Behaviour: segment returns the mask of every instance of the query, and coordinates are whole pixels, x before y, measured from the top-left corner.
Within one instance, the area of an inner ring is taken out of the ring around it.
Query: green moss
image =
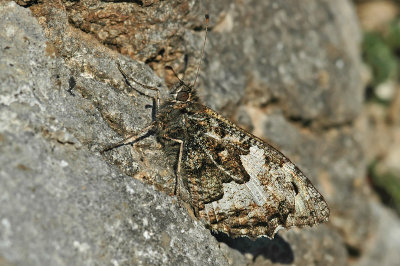
[[[388,27],[387,35],[386,33],[385,36],[385,41],[392,51],[398,52],[398,51],[400,48],[400,18],[396,18]]]
[[[385,40],[380,34],[376,33],[365,33],[364,39],[362,47],[365,61],[371,68],[373,76],[372,82],[371,86],[375,87],[380,84],[390,79],[397,78],[398,59],[395,54],[391,49],[389,45],[385,41]],[[396,42],[393,36],[393,43]]]
[[[393,173],[389,172],[380,173],[377,169],[378,162],[375,162],[370,165],[369,170],[370,176],[374,187],[380,196],[383,202],[389,206],[393,208],[400,214],[400,176]]]

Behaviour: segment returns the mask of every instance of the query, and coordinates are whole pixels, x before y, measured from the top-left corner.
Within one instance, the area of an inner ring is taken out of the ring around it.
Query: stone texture
[[[243,264],[270,265],[277,263],[304,265],[345,265],[351,260],[364,265],[370,258],[373,247],[390,262],[395,261],[397,253],[387,248],[397,240],[377,236],[388,236],[400,230],[395,216],[385,221],[388,212],[375,202],[365,180],[365,157],[363,137],[366,127],[354,123],[362,109],[362,87],[359,52],[360,34],[351,4],[347,0],[265,1],[246,0],[241,2],[221,1],[44,1],[18,1],[23,7],[3,0],[0,5],[0,159],[0,264],[31,265],[50,265],[99,264],[128,265],[140,264],[207,265]],[[281,232],[275,240],[260,239],[254,242],[245,238],[232,239],[212,234],[193,218],[183,203],[171,196],[174,184],[174,162],[168,161],[160,146],[152,136],[132,146],[121,147],[101,156],[99,150],[144,127],[151,119],[152,100],[127,87],[116,66],[117,61],[134,80],[160,88],[161,98],[165,100],[169,85],[177,80],[165,66],[170,65],[188,81],[192,81],[198,63],[204,36],[204,13],[211,13],[210,29],[198,90],[203,102],[267,140],[280,149],[306,173],[328,201],[332,214],[330,223],[313,228]]]
[[[367,240],[365,249],[361,257],[354,265],[366,266],[379,265],[397,265],[400,260],[400,254],[398,250],[400,243],[399,237],[400,233],[400,222],[398,216],[393,213],[394,212],[373,201],[371,204],[372,215],[371,219],[375,219],[378,223],[375,229],[375,233],[371,233]]]
[[[159,265],[167,263],[178,265],[197,265],[202,263],[226,265],[227,261],[219,251],[218,243],[200,223],[192,220],[186,209],[179,206],[174,199],[131,177],[121,174],[115,167],[108,165],[99,154],[87,148],[88,138],[98,142],[94,137],[97,131],[107,131],[107,127],[94,105],[84,98],[68,92],[70,70],[63,59],[52,55],[43,30],[29,10],[12,3],[3,3],[0,7],[1,18],[0,43],[1,94],[0,99],[0,166],[0,263],[15,265]],[[92,80],[91,89],[108,86],[87,76],[82,78]],[[102,96],[112,98],[113,94]]]

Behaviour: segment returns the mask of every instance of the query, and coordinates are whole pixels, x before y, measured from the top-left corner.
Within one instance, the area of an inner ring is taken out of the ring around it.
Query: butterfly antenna
[[[198,64],[196,76],[193,85],[190,87],[195,88],[199,74],[200,68],[204,55],[205,46],[207,38],[208,30],[209,19],[209,15],[207,13],[205,16],[205,36],[201,53],[201,56]]]
[[[175,71],[171,66],[165,66],[165,68],[172,71],[175,77],[179,80],[182,85],[184,85],[184,86],[189,88],[189,86],[181,79],[180,79],[178,75]]]

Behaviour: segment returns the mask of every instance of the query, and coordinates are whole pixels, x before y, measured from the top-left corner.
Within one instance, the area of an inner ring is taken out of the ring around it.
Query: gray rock
[[[0,154],[0,260],[15,265],[159,265],[163,264],[186,265],[196,265],[205,263],[211,265],[226,265],[227,261],[220,252],[217,242],[204,227],[189,216],[186,209],[179,206],[174,199],[131,177],[119,173],[118,169],[107,164],[99,154],[81,144],[93,137],[96,130],[106,131],[106,127],[101,118],[84,99],[67,92],[67,69],[61,59],[46,55],[46,38],[43,30],[29,11],[12,3],[1,3],[0,10],[1,84],[0,109]],[[51,77],[55,67],[61,77]],[[106,84],[97,84],[93,79],[93,87],[106,87]],[[91,111],[93,117],[87,115]]]
[[[400,222],[398,216],[394,214],[392,210],[390,210],[376,202],[372,201],[371,203],[372,209],[372,219],[376,219],[378,221],[373,234],[371,234],[366,243],[365,249],[363,253],[364,254],[355,265],[359,266],[386,265],[397,265],[400,260],[400,255],[398,248],[400,245],[400,240],[398,236],[400,235]]]

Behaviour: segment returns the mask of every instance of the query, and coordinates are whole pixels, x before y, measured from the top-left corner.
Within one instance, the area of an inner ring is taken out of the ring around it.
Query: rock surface
[[[388,236],[399,230],[398,220],[379,215],[387,211],[374,201],[365,179],[365,163],[363,149],[363,128],[354,123],[362,109],[363,85],[359,75],[361,65],[358,47],[360,36],[353,10],[348,1],[309,0],[301,4],[297,1],[243,1],[239,4],[228,1],[43,1],[0,2],[0,146],[0,264],[31,265],[149,265],[239,265],[243,264],[270,265],[277,263],[304,265],[345,265],[351,259],[368,266],[370,249],[386,246],[379,254],[390,256],[386,262],[395,261],[397,254],[390,245],[382,245],[383,238],[370,235]],[[138,82],[160,88],[161,98],[167,97],[169,85],[175,81],[173,74],[164,67],[170,64],[179,74],[186,73],[185,80],[193,80],[204,40],[204,13],[211,13],[210,30],[200,77],[198,91],[203,102],[277,146],[301,168],[325,197],[331,209],[331,223],[311,228],[283,231],[273,240],[230,239],[222,235],[213,235],[197,221],[183,203],[171,196],[175,180],[173,167],[154,138],[150,137],[134,145],[121,147],[103,155],[98,153],[103,147],[139,130],[152,120],[152,100],[126,86],[116,66],[118,61],[127,74]]]
[[[115,168],[106,163],[99,153],[93,152],[84,144],[95,135],[95,130],[106,131],[106,126],[92,104],[80,97],[68,92],[69,71],[62,59],[52,55],[43,30],[29,10],[8,2],[0,7],[1,21],[0,45],[1,49],[1,112],[0,203],[0,259],[13,265],[159,265],[167,263],[193,265],[204,263],[226,265],[226,260],[219,251],[218,243],[202,225],[192,220],[185,209],[176,204],[176,200],[135,179],[122,174]],[[105,83],[97,86],[106,87]],[[89,133],[85,128],[91,128]]]

